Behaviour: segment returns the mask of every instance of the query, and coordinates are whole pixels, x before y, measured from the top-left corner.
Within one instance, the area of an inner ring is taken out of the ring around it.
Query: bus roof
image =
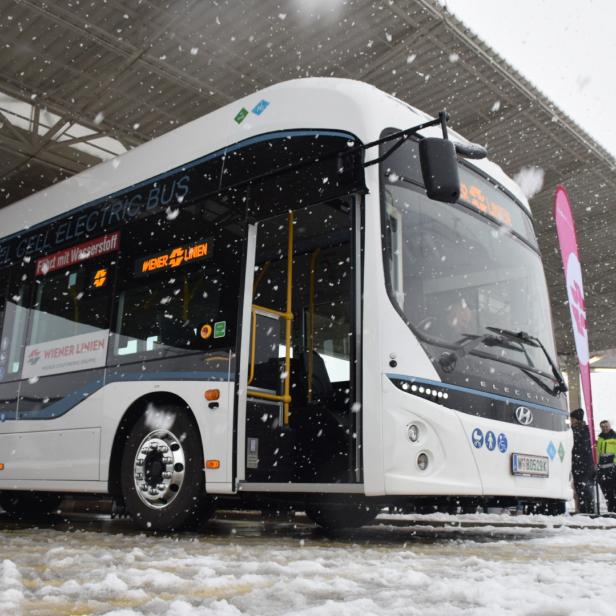
[[[280,83],[259,91],[188,123],[111,160],[99,164],[46,189],[12,204],[2,210],[3,229],[6,236],[13,234],[100,198],[117,192],[206,155],[255,136],[283,130],[312,129],[347,131],[365,142],[379,138],[384,127],[407,128],[428,117],[422,112],[368,84],[354,80],[333,78],[303,78]],[[500,183],[528,208],[527,201],[517,185],[496,164],[483,160],[472,163]],[[426,134],[439,134],[439,129],[430,129]]]

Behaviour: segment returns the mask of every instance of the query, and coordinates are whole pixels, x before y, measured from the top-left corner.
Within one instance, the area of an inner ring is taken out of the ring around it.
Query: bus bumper
[[[386,495],[429,496],[503,496],[524,498],[568,500],[571,496],[570,477],[572,439],[570,431],[552,431],[474,416],[409,394],[396,388],[385,375],[383,381],[383,435],[384,491]],[[538,457],[547,463],[548,477],[515,475],[512,469],[512,454]]]

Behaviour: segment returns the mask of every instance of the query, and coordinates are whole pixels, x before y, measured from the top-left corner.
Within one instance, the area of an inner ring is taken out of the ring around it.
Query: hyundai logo
[[[530,425],[533,421],[533,414],[531,410],[527,407],[523,406],[516,407],[515,414],[516,420],[523,425]]]

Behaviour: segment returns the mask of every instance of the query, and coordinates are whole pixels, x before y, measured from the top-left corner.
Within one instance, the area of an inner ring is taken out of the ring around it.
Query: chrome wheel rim
[[[138,496],[145,505],[154,509],[162,509],[169,506],[175,499],[180,492],[184,480],[186,467],[184,449],[176,436],[167,430],[155,430],[146,436],[138,447],[134,462],[133,471],[134,484]]]

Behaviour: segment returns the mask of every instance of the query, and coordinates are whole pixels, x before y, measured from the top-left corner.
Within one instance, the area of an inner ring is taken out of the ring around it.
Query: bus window
[[[209,197],[203,201],[182,206],[173,216],[153,216],[123,229],[122,266],[116,292],[115,315],[111,348],[114,362],[126,363],[213,349],[228,349],[234,346],[243,240],[241,229],[230,212],[231,199]]]
[[[21,278],[22,274],[21,268],[15,268],[12,273],[11,284],[3,289],[6,293],[6,298],[3,302],[2,327],[2,334],[0,344],[0,380],[9,380],[19,378],[27,323],[27,314],[26,301],[27,289],[25,283]]]
[[[201,328],[208,320],[208,316],[218,315],[220,310],[221,288],[224,277],[216,268],[200,267],[191,271],[177,271],[147,278],[135,278],[132,285],[119,293],[117,308],[117,333],[114,346],[115,355],[122,357],[158,351],[198,350],[213,336],[205,330],[202,334]]]
[[[9,270],[5,270],[0,273],[0,380],[6,376],[8,355],[9,337],[8,338],[9,328],[4,327],[4,316],[7,300],[6,296],[9,278]]]
[[[312,323],[312,330],[313,352],[318,353],[324,362],[329,378],[332,383],[350,380],[350,372],[351,340],[349,334],[351,326],[348,302],[329,302],[320,304],[315,307],[312,318],[308,310],[306,316],[306,324]],[[309,332],[307,338],[311,337]]]
[[[94,333],[108,327],[108,301],[111,287],[109,267],[101,264],[89,265],[63,270],[36,279],[31,327],[28,345],[35,345],[85,334]]]

